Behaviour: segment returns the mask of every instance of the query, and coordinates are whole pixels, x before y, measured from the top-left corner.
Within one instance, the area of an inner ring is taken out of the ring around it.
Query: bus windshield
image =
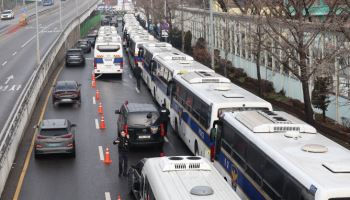
[[[98,51],[103,52],[115,52],[119,51],[120,47],[120,45],[99,45],[97,48]]]

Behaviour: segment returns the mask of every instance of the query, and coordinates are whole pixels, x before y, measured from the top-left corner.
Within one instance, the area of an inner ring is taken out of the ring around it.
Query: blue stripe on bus
[[[103,58],[94,58],[96,64],[97,63],[103,63]]]
[[[114,63],[122,63],[123,62],[123,58],[114,58]]]
[[[243,174],[230,160],[224,153],[220,152],[218,155],[218,160],[222,167],[224,167],[228,174],[232,174],[232,171],[236,171],[238,174],[237,183],[244,192],[249,198],[250,199],[259,200],[263,200],[265,199],[253,185]],[[206,131],[201,128],[196,121],[192,119],[188,113],[183,111],[183,108],[178,103],[173,100],[171,106],[180,116],[183,121],[188,125],[189,125],[193,132],[195,132],[197,136],[199,136],[202,140],[207,146],[209,149],[210,145],[210,137],[206,132]]]

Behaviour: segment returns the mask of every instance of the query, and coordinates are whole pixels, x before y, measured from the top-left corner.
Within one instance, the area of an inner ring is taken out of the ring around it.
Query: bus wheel
[[[196,139],[194,146],[194,152],[195,156],[199,156],[199,153],[197,140]]]

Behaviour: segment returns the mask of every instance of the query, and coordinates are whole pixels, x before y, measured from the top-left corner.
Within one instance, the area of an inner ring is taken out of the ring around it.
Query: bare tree
[[[263,8],[262,13],[264,17],[265,24],[264,28],[269,37],[271,43],[263,43],[264,47],[273,58],[296,78],[301,82],[304,102],[305,118],[309,123],[313,123],[313,110],[311,105],[310,90],[310,80],[317,71],[320,66],[329,66],[329,60],[334,60],[336,55],[339,53],[337,49],[330,49],[325,56],[311,63],[310,56],[310,48],[322,33],[329,29],[331,24],[329,23],[336,16],[334,8],[337,3],[337,0],[333,0],[332,5],[329,5],[329,11],[321,20],[313,15],[313,9],[317,0],[290,0],[286,1],[280,0],[259,0]]]

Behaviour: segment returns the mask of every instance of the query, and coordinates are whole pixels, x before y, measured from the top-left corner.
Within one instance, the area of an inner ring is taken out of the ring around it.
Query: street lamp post
[[[62,2],[63,1],[59,0],[59,13],[60,27],[60,31],[62,31]]]
[[[210,35],[209,39],[210,37],[211,55],[211,68],[214,69],[214,36],[213,19],[213,0],[209,0],[210,4]]]
[[[39,23],[38,19],[39,21],[38,14],[38,2],[35,2],[35,6],[36,20],[36,58],[38,66],[39,66],[40,62],[40,53],[39,38]]]

